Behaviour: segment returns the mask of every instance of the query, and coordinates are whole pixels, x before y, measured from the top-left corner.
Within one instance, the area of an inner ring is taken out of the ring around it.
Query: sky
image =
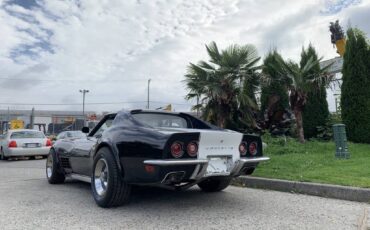
[[[370,34],[370,0],[315,0],[311,1],[297,0],[133,0],[68,0],[64,1],[30,0],[0,0],[0,109],[20,109],[81,110],[82,96],[79,90],[88,89],[86,96],[86,111],[116,111],[121,109],[146,108],[148,80],[150,78],[150,108],[153,109],[171,104],[176,111],[188,111],[195,102],[184,100],[187,90],[183,81],[189,62],[196,63],[200,60],[209,60],[204,46],[214,40],[221,49],[231,44],[254,44],[262,58],[274,47],[285,57],[298,62],[302,47],[312,43],[324,60],[338,56],[330,41],[329,23],[338,19],[345,29],[350,26],[357,27]],[[330,110],[335,110],[333,91],[329,91],[328,98]]]

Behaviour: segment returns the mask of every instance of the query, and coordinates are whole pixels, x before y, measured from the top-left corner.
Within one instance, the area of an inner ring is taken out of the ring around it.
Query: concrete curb
[[[246,176],[241,176],[233,180],[232,185],[247,187],[264,189],[305,194],[323,197],[339,199],[353,201],[370,203],[370,189],[359,188],[355,187],[332,185],[315,183],[301,182],[291,181],[276,179],[271,179],[254,177]]]

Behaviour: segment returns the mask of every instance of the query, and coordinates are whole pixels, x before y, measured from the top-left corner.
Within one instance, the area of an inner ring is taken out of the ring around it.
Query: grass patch
[[[370,144],[361,144],[349,143],[349,150],[351,155],[350,159],[335,159],[335,146],[334,142],[307,141],[305,144],[301,144],[294,139],[290,138],[285,139],[283,138],[273,138],[269,136],[264,136],[263,141],[268,145],[263,154],[269,156],[272,160],[260,164],[257,168],[253,175],[261,177],[283,179],[306,182],[313,182],[370,188]]]

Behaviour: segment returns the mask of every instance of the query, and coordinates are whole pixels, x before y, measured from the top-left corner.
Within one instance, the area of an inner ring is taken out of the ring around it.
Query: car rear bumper
[[[35,156],[44,155],[48,155],[49,151],[50,151],[50,147],[40,147],[38,148],[10,148],[3,154],[7,157],[18,156]]]
[[[210,160],[204,159],[184,159],[154,160],[144,160],[144,165],[153,166],[159,168],[161,172],[162,177],[161,182],[163,184],[181,182],[184,180],[191,181],[197,181],[207,177],[220,176],[226,176],[233,177],[238,176],[243,174],[247,169],[254,168],[261,162],[269,160],[269,157],[256,157],[252,158],[242,158],[236,161],[231,167],[229,172],[220,173],[212,174],[207,174],[207,168]]]

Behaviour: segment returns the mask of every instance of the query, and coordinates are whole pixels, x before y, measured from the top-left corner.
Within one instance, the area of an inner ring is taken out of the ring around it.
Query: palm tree
[[[250,112],[257,108],[253,91],[258,83],[256,71],[257,67],[256,65],[260,58],[254,46],[250,45],[241,46],[237,45],[232,45],[228,47],[220,52],[215,42],[212,42],[205,47],[210,58],[209,62],[201,61],[197,64],[190,63],[185,76],[185,82],[189,91],[186,97],[188,100],[196,98],[200,99],[198,104],[193,107],[193,109],[202,109],[204,119],[215,122],[219,127],[226,128],[227,122],[232,121],[236,114],[240,112],[240,108],[244,108],[242,119],[245,120],[251,119]]]
[[[297,130],[297,134],[300,142],[303,143],[305,142],[302,113],[307,101],[309,92],[313,92],[322,89],[322,85],[328,86],[333,79],[333,75],[328,74],[326,71],[330,66],[313,71],[319,64],[322,59],[316,59],[312,56],[308,58],[307,62],[301,62],[301,66],[296,63],[292,61],[284,61],[280,55],[275,55],[276,60],[275,65],[270,67],[274,68],[280,77],[279,81],[283,82],[286,86],[289,91],[289,99],[291,108],[294,113],[296,120]]]

